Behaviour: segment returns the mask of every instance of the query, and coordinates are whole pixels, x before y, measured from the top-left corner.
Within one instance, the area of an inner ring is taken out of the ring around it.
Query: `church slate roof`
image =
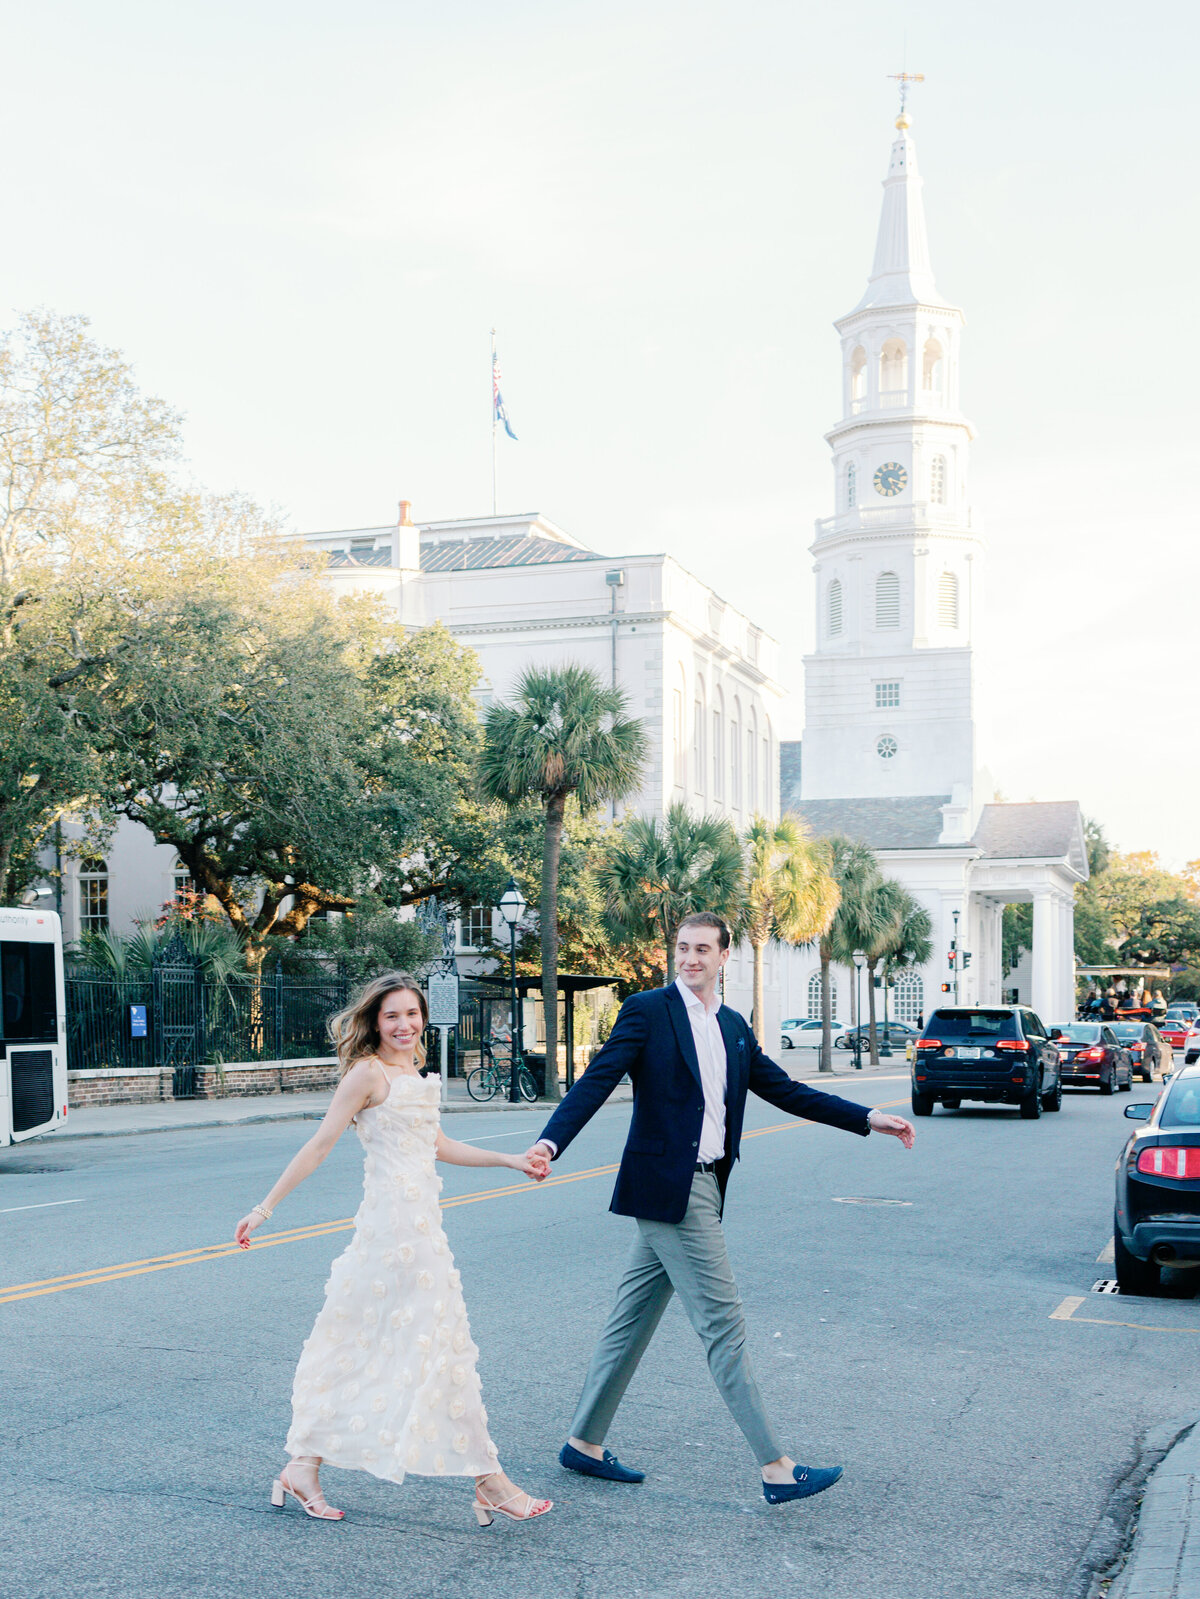
[[[984,806],[973,842],[985,858],[1003,859],[1072,857],[1078,853],[1081,830],[1081,812],[1077,801],[1052,802],[993,803]]]
[[[610,559],[594,552],[536,534],[528,535],[517,534],[510,536],[473,538],[428,543],[422,540],[420,563],[423,572],[441,572]],[[390,546],[372,550],[334,551],[330,557],[330,569],[344,569],[348,567],[389,568],[393,562]]]
[[[950,795],[806,800],[786,806],[805,821],[817,836],[842,834],[878,849],[911,849],[936,847],[943,828],[942,807],[950,803]]]
[[[421,567],[422,571],[440,572],[501,567],[527,566],[553,563],[604,560],[608,558],[588,550],[536,534],[452,540],[430,544],[421,543]]]

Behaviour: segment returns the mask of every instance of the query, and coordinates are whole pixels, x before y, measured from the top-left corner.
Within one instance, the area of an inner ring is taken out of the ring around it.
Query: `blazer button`
[[[693,1149],[698,1149],[698,1141],[694,1141],[693,1144]]]

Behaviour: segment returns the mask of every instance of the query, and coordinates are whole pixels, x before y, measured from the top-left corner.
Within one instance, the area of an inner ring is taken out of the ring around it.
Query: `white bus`
[[[53,911],[34,906],[29,908],[0,908],[0,1146],[18,1142],[61,1126],[67,1118],[67,1077],[65,993],[60,919]]]

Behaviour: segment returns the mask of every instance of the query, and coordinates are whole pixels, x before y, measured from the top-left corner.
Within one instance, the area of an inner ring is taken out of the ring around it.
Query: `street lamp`
[[[862,1036],[861,989],[861,977],[866,958],[865,954],[862,950],[853,952],[853,958],[856,974],[856,1023],[853,1035],[855,1070],[861,1070]]]
[[[513,877],[498,903],[498,910],[508,926],[510,938],[510,971],[511,993],[510,1030],[510,1073],[509,1100],[513,1103],[519,1102],[519,1069],[522,1062],[521,1035],[523,1030],[518,1024],[518,1004],[515,951],[516,929],[527,909],[527,905]]]
[[[889,991],[894,985],[894,979],[891,973],[890,964],[885,963],[884,967],[882,988],[884,1011],[884,1029],[879,1051],[881,1057],[891,1058],[893,1052],[891,1048],[890,1033],[889,1002]]]

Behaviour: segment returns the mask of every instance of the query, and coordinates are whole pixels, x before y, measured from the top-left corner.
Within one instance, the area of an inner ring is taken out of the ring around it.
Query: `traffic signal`
[[[964,952],[962,958],[962,964],[964,970],[969,967],[973,955],[969,952]]]
[[[948,964],[952,971],[955,967],[956,958],[953,949],[948,955]]]
[[[941,985],[941,991],[945,994],[951,992],[951,984],[943,982]]]

